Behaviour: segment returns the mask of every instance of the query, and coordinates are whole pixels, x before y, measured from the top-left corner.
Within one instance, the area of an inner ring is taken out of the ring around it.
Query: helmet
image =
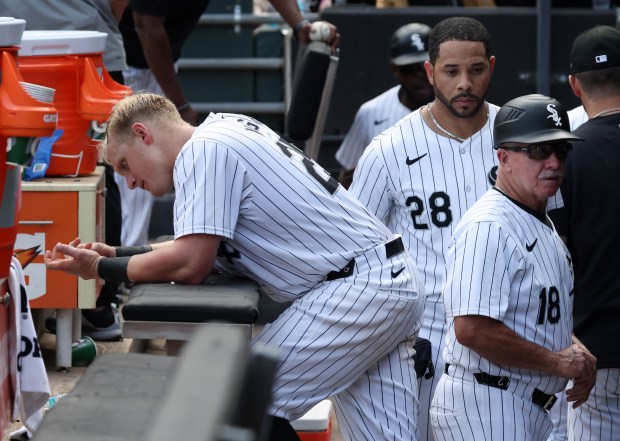
[[[429,59],[428,46],[429,35],[432,29],[427,25],[419,23],[409,23],[397,29],[391,37],[391,62],[396,65],[399,66],[422,62]]]
[[[494,122],[494,146],[496,147],[503,143],[512,142],[531,144],[557,140],[573,140],[582,141],[582,139],[570,133],[570,127],[567,113],[560,102],[552,98],[537,93],[516,98],[506,103],[499,109]]]

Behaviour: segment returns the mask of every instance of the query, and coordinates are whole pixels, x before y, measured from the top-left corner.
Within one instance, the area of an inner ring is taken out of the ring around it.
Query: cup
[[[25,91],[34,99],[47,103],[52,103],[55,93],[55,89],[37,84],[20,81],[20,84]]]
[[[9,150],[7,153],[7,162],[17,163],[16,164],[28,166],[33,156],[39,141],[39,138],[13,137],[8,140],[9,146]]]
[[[97,354],[97,347],[95,343],[90,337],[86,336],[72,344],[72,366],[87,366],[96,358]]]

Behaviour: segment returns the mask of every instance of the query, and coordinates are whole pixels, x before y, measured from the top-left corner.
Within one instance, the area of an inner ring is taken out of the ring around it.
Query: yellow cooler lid
[[[20,44],[21,39],[26,25],[26,21],[22,19],[17,19],[13,17],[0,17],[0,47],[14,46]]]
[[[20,47],[18,52],[18,56],[39,56],[62,55],[99,53],[104,51],[107,34],[102,32],[94,31],[50,30],[28,30],[23,32]]]

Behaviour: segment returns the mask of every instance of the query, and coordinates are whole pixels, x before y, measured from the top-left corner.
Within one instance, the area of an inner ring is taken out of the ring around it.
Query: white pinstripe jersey
[[[578,128],[578,127],[584,123],[589,119],[588,115],[585,110],[585,109],[583,105],[573,108],[567,112],[569,117],[570,127],[571,132]]]
[[[211,114],[196,131],[180,152],[174,166],[175,203],[174,208],[175,238],[192,234],[214,234],[222,237],[217,268],[246,275],[257,281],[265,292],[280,299],[296,299],[322,281],[330,271],[340,270],[354,257],[393,237],[392,233],[324,170],[260,122],[246,116],[230,114]]]
[[[366,147],[369,145],[373,138],[395,124],[401,119],[409,114],[411,110],[400,102],[398,95],[401,86],[397,85],[374,98],[362,104],[356,114],[353,123],[341,145],[336,153],[336,158],[341,165],[347,170],[351,170],[355,168]]]
[[[484,127],[463,143],[458,142],[436,134],[424,122],[418,109],[391,128],[374,139],[363,155],[356,169],[350,191],[386,224],[391,231],[401,234],[415,261],[426,290],[427,302],[440,303],[441,283],[444,267],[444,249],[456,224],[467,209],[495,183],[497,159],[492,147],[492,126],[498,107],[489,103],[489,118]],[[443,323],[443,317],[437,317]]]
[[[446,362],[472,372],[484,372],[526,382],[548,393],[557,393],[566,386],[566,379],[537,371],[504,367],[491,362],[456,341],[453,317],[467,315],[482,315],[498,320],[523,338],[553,351],[561,350],[571,345],[573,296],[573,272],[570,254],[546,215],[544,221],[492,188],[467,212],[458,224],[449,243],[446,258],[446,275],[442,294],[448,323],[448,331],[443,355]]]

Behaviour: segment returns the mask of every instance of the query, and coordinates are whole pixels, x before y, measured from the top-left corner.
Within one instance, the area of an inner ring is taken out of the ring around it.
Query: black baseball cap
[[[581,72],[606,68],[620,66],[620,30],[610,26],[597,26],[579,34],[573,43],[570,58],[570,73],[573,74]]]
[[[427,25],[419,23],[409,23],[397,29],[392,36],[390,45],[391,49],[391,61],[394,65],[401,66],[423,62],[429,59],[428,44],[429,36],[432,29]]]

